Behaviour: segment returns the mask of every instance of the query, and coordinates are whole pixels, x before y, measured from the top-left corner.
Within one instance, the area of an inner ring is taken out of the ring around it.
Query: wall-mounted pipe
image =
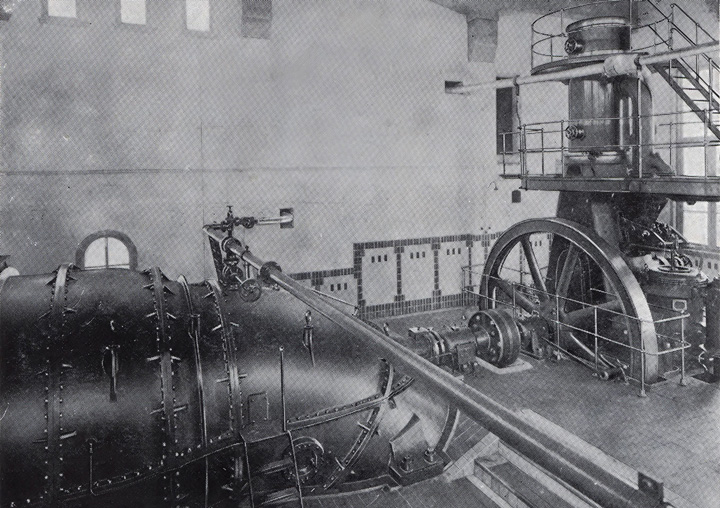
[[[595,75],[605,74],[609,71],[615,73],[617,68],[626,68],[626,65],[618,66],[618,57],[626,57],[627,53],[622,55],[614,55],[601,62],[555,72],[548,72],[543,74],[502,79],[490,82],[467,84],[446,81],[445,92],[451,94],[468,94],[489,89],[507,88],[519,85],[525,85],[564,80]],[[675,59],[682,58],[720,51],[720,42],[712,42],[683,49],[670,51],[644,56],[639,55],[635,56],[637,66],[648,66],[654,64],[666,62]]]

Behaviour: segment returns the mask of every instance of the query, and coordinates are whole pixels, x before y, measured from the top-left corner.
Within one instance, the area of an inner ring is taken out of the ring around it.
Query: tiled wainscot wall
[[[482,263],[487,256],[490,247],[500,232],[478,234],[466,234],[423,238],[373,241],[353,244],[353,267],[291,274],[294,279],[320,292],[348,303],[349,307],[355,307],[360,318],[369,319],[464,305],[472,302],[463,292],[463,267]]]

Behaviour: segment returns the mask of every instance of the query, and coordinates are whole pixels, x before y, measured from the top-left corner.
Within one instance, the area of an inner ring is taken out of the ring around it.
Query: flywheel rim
[[[622,312],[636,319],[637,327],[628,337],[628,343],[632,346],[644,349],[645,382],[650,383],[658,379],[658,343],[652,315],[644,294],[637,280],[622,256],[622,253],[589,228],[570,220],[552,217],[541,219],[529,219],[513,225],[500,236],[492,247],[485,261],[480,287],[481,307],[485,309],[495,308],[489,293],[494,289],[491,283],[494,277],[499,277],[500,270],[510,252],[532,234],[552,234],[560,237],[580,248],[580,252],[585,253],[600,269],[609,282],[622,305]]]

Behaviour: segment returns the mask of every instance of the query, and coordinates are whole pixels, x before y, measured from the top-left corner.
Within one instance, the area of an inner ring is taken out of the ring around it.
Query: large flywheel
[[[631,377],[640,380],[643,371],[645,382],[654,382],[658,376],[658,343],[652,316],[643,291],[618,249],[609,244],[593,231],[572,221],[556,218],[526,220],[511,227],[499,238],[488,254],[480,286],[481,308],[511,308],[519,320],[529,322],[542,318],[548,325],[548,332],[543,339],[589,365],[594,364],[606,369],[621,369]]]

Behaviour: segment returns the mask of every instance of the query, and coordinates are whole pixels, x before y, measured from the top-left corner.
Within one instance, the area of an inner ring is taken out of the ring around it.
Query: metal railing
[[[581,17],[581,13],[590,9],[611,10],[615,17],[621,17],[627,20],[627,26],[630,31],[630,51],[637,53],[649,53],[697,46],[705,43],[718,41],[718,34],[712,35],[695,20],[687,11],[677,4],[671,4],[669,13],[663,12],[652,0],[607,0],[564,8],[547,14],[536,19],[531,26],[531,68],[567,60],[569,56],[565,50],[565,43],[568,38],[566,31],[567,24]],[[676,59],[689,70],[697,83],[704,89],[711,99],[698,99],[698,102],[707,102],[709,108],[719,109],[720,95],[718,88],[720,81],[720,67],[714,59],[706,54]],[[672,71],[673,62],[669,62]],[[648,18],[643,22],[642,17]]]
[[[621,17],[627,20],[627,26],[631,31],[631,51],[653,53],[667,48],[672,36],[672,26],[671,15],[664,13],[648,0],[606,0],[597,2],[592,2],[560,9],[544,15],[534,21],[531,26],[531,68],[567,59],[569,54],[565,51],[565,43],[568,38],[566,28],[569,23],[587,17],[586,11],[592,9],[596,11],[604,9],[612,13],[613,17]],[[651,4],[650,12],[641,13],[641,7]],[[648,16],[648,20],[641,22],[640,17]]]
[[[671,50],[686,46],[695,46],[710,42],[717,42],[718,34],[712,35],[706,30],[680,6],[674,3],[670,5],[669,24],[669,33],[666,39],[666,48]],[[720,98],[720,93],[717,88],[720,81],[720,65],[707,53],[688,58],[678,58],[679,61],[692,71],[694,77],[706,90],[711,97],[710,101],[702,98],[698,102],[708,102],[709,107],[713,107],[712,101]],[[653,2],[647,2],[658,14],[665,15]],[[704,70],[708,70],[706,78],[704,75]],[[670,65],[672,70],[672,61]]]
[[[631,117],[608,117],[553,121],[523,124],[517,131],[499,133],[505,146],[519,147],[515,150],[501,153],[502,175],[506,177],[548,176],[567,176],[567,163],[569,158],[583,154],[614,153],[633,170],[619,179],[640,178],[644,176],[670,176],[666,175],[643,175],[644,169],[638,153],[665,153],[668,160],[663,160],[677,176],[692,178],[715,178],[712,161],[714,147],[720,146],[720,140],[710,131],[708,124],[720,127],[720,112],[710,108],[703,111],[706,121],[701,120],[691,112],[673,112]],[[570,148],[566,133],[567,126],[580,124],[586,127],[598,125],[609,126],[618,130],[638,132],[637,126],[647,118],[657,127],[656,140],[649,142],[638,141],[634,143],[627,143],[619,137],[616,144],[586,145]],[[677,171],[677,152],[694,148],[703,148],[703,167],[701,172]],[[510,163],[519,158],[519,174],[516,165]],[[694,130],[693,136],[687,134]]]
[[[661,357],[679,352],[680,360],[679,373],[680,377],[679,384],[686,386],[686,365],[685,350],[692,346],[685,339],[686,321],[690,314],[672,309],[664,308],[650,304],[651,308],[664,314],[673,313],[678,315],[649,321],[591,303],[557,295],[520,282],[503,281],[510,284],[512,295],[505,295],[510,297],[510,301],[497,299],[490,295],[481,294],[480,288],[486,286],[487,277],[484,273],[484,264],[475,264],[462,267],[463,277],[462,291],[472,297],[477,304],[482,300],[492,304],[487,307],[503,306],[512,309],[514,315],[525,311],[516,305],[516,294],[522,294],[525,298],[529,295],[544,295],[555,302],[555,317],[548,320],[555,328],[554,341],[547,341],[548,346],[564,354],[568,354],[588,367],[594,368],[596,376],[601,377],[603,370],[598,363],[602,357],[601,345],[613,345],[627,350],[630,357],[628,363],[621,367],[623,377],[639,384],[638,395],[644,397],[646,393],[646,370],[647,356]],[[648,323],[655,326],[679,321],[679,337],[655,332],[657,342],[670,345],[661,351],[649,351],[643,343],[635,345],[602,334],[598,318],[600,313],[636,322],[639,329],[641,323]],[[592,337],[594,363],[578,358],[562,348],[560,338],[563,330],[577,331]],[[569,303],[584,308],[593,308],[593,322],[590,329],[577,327],[562,321],[560,317],[560,309]],[[639,375],[635,374],[633,355],[639,355]],[[530,272],[512,270],[531,279]],[[617,364],[624,365],[621,359]]]

